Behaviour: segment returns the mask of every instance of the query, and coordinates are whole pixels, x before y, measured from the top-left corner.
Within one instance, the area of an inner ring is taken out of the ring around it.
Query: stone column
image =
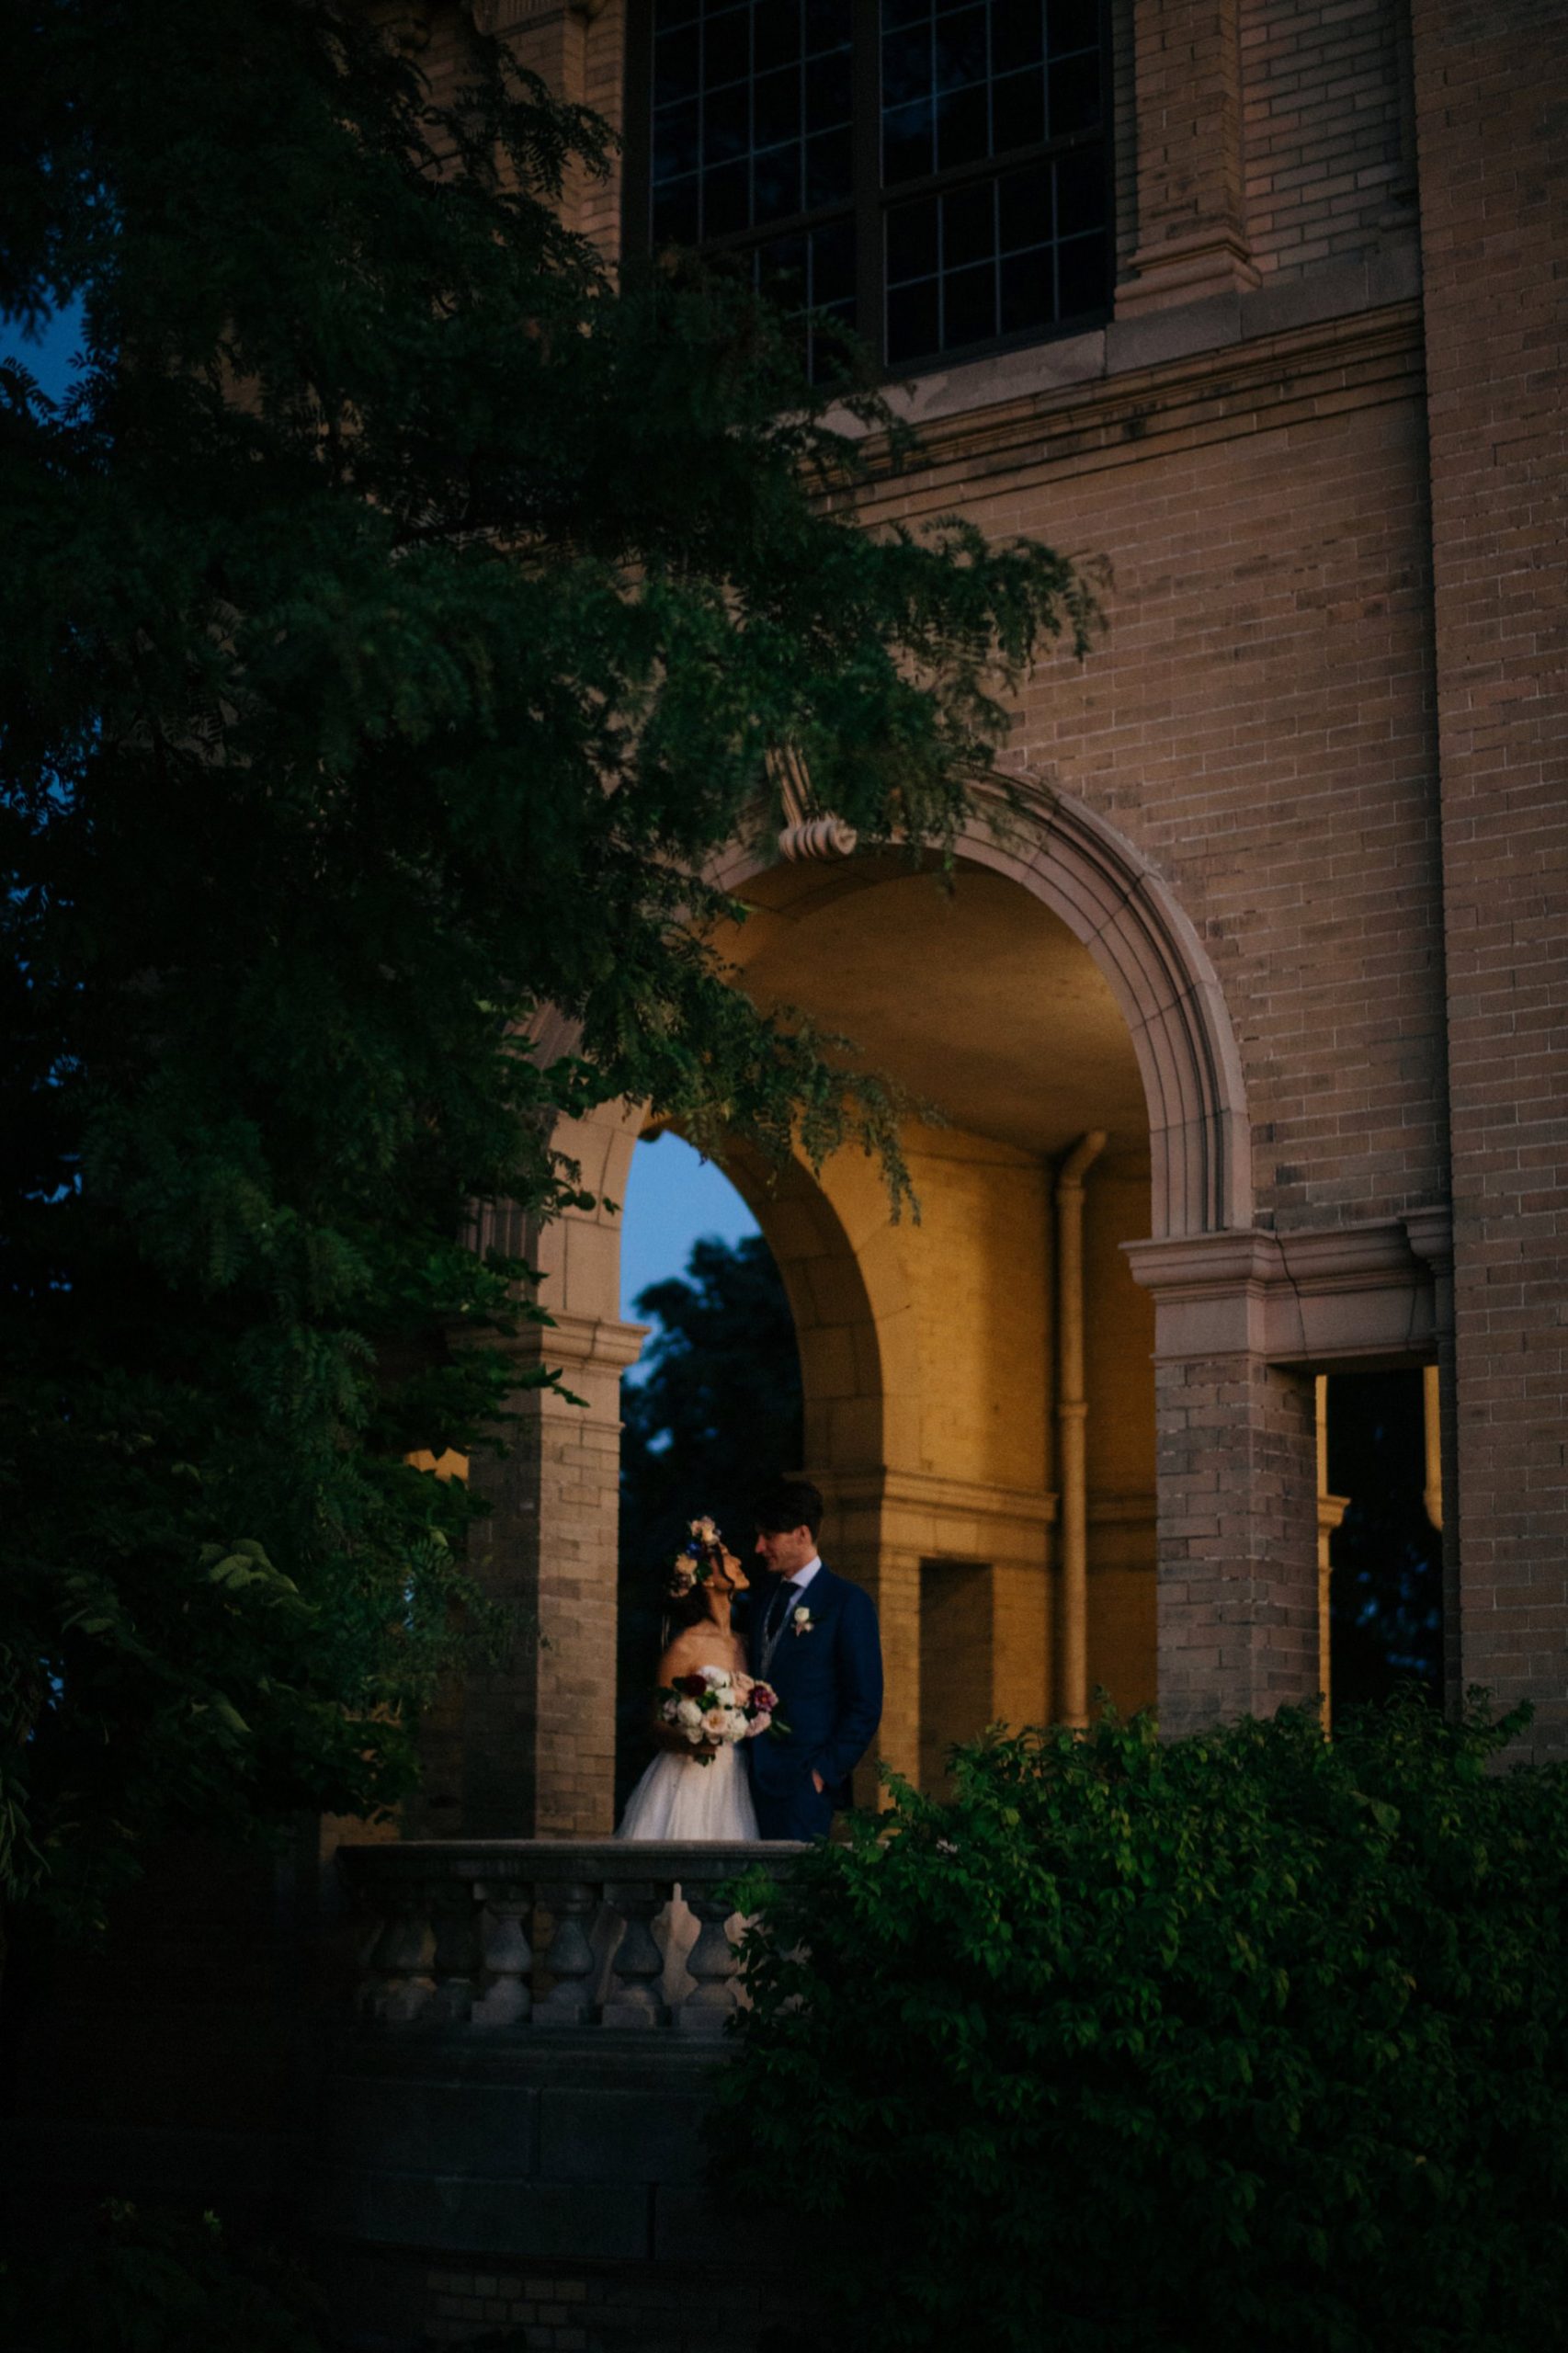
[[[569,1316],[518,1345],[518,1357],[558,1368],[578,1404],[553,1392],[522,1392],[516,1401],[523,1418],[506,1459],[476,1458],[471,1476],[493,1507],[471,1536],[471,1559],[487,1596],[516,1608],[519,1621],[510,1654],[501,1666],[469,1674],[462,1706],[462,1833],[476,1836],[596,1836],[613,1829],[620,1374],[638,1356],[642,1326]]]
[[[1239,0],[1150,0],[1135,11],[1135,57],[1138,244],[1116,300],[1119,317],[1241,290],[1259,282],[1250,258],[1245,222]]]
[[[475,1457],[469,1474],[492,1508],[470,1534],[470,1563],[486,1595],[515,1608],[519,1622],[509,1656],[496,1668],[472,1670],[460,1694],[459,1821],[440,1823],[441,1836],[579,1837],[607,1835],[613,1827],[620,1374],[637,1358],[644,1327],[620,1321],[619,1210],[640,1119],[625,1107],[608,1106],[588,1120],[560,1122],[553,1142],[577,1169],[592,1207],[570,1211],[540,1228],[504,1208],[488,1213],[482,1239],[527,1260],[539,1270],[539,1299],[554,1322],[523,1328],[512,1345],[520,1371],[540,1366],[559,1371],[563,1391],[519,1390],[507,1455]]]
[[[1158,1568],[1158,1711],[1163,1731],[1177,1734],[1248,1714],[1269,1715],[1283,1703],[1312,1705],[1320,1688],[1316,1415],[1311,1374],[1270,1363],[1264,1343],[1272,1236],[1231,1234],[1134,1245],[1128,1250],[1135,1279],[1153,1291],[1156,1304],[1156,1461]]]

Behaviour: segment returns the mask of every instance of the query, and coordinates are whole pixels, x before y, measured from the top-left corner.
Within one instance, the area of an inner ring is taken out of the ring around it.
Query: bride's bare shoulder
[[[709,1638],[705,1645],[701,1638],[704,1630],[699,1626],[681,1630],[674,1638],[660,1658],[657,1673],[660,1684],[668,1684],[676,1676],[710,1663],[713,1647],[710,1629],[707,1630]]]
[[[734,1636],[722,1634],[710,1624],[701,1623],[677,1632],[660,1658],[657,1673],[659,1684],[667,1685],[678,1675],[707,1666],[727,1668],[731,1671],[745,1671],[745,1650]]]

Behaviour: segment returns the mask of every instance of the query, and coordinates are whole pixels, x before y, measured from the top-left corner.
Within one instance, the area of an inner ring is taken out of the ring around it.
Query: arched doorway
[[[998,831],[978,820],[961,844],[952,890],[898,855],[839,855],[833,827],[807,826],[804,863],[738,847],[714,872],[752,914],[729,943],[748,989],[809,1011],[942,1115],[910,1118],[905,1140],[923,1207],[920,1223],[892,1222],[879,1172],[852,1153],[772,1176],[732,1157],[790,1290],[807,1384],[807,1462],[830,1497],[832,1556],[879,1598],[891,1677],[882,1753],[904,1773],[933,1779],[943,1742],[997,1716],[1018,1723],[1057,1714],[1075,1628],[1080,1690],[1100,1682],[1128,1705],[1157,1696],[1174,1726],[1316,1689],[1318,1581],[1312,1383],[1276,1371],[1257,1339],[1248,1132],[1237,1051],[1202,943],[1156,873],[1102,818],[1036,786]],[[604,1204],[530,1236],[523,1221],[493,1220],[512,1248],[535,1243],[556,1325],[540,1344],[589,1411],[539,1398],[537,1443],[495,1474],[497,1509],[477,1544],[487,1583],[537,1595],[542,1658],[472,1704],[464,1817],[475,1833],[528,1823],[544,1836],[609,1827],[614,1667],[616,1383],[640,1336],[619,1317],[615,1216]],[[1063,1175],[1085,1161],[1082,1382],[1062,1384],[1058,1255]],[[562,1135],[590,1185],[618,1199],[642,1114],[611,1106]],[[1179,1345],[1155,1349],[1146,1288],[1156,1280],[1179,1291]],[[1068,1575],[1070,1511],[1058,1473],[1083,1436],[1078,1574]],[[603,1689],[604,1758],[584,1733],[584,1701]],[[527,1759],[508,1779],[485,1764],[506,1749]]]
[[[1152,1151],[1143,1087],[1131,1035],[1107,980],[1062,919],[1015,876],[966,858],[947,881],[891,856],[767,869],[745,883],[750,917],[724,945],[759,1001],[797,1006],[903,1086],[916,1106],[903,1132],[919,1213],[894,1222],[881,1174],[858,1154],[839,1154],[821,1171],[768,1172],[739,1154],[731,1169],[772,1247],[795,1310],[805,1392],[807,1467],[829,1500],[824,1552],[878,1598],[889,1670],[882,1756],[927,1786],[939,1782],[947,1746],[994,1720],[1035,1723],[1073,1711],[1063,1682],[1069,1607],[1083,1614],[1087,1688],[1103,1685],[1124,1708],[1153,1700],[1155,1677],[1153,1314],[1119,1246],[1148,1233]],[[1104,1137],[1084,1185],[1082,1281],[1085,1340],[1082,1395],[1062,1398],[1057,1176],[1085,1133]],[[1075,1604],[1063,1588],[1061,1538],[1063,1405],[1074,1407],[1084,1431],[1088,1577]]]

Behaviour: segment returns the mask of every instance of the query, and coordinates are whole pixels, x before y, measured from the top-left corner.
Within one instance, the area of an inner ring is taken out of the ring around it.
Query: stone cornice
[[[1448,1211],[1427,1208],[1402,1217],[1332,1229],[1274,1233],[1258,1231],[1221,1233],[1123,1245],[1135,1279],[1154,1295],[1157,1317],[1156,1359],[1173,1361],[1245,1353],[1279,1364],[1324,1368],[1364,1361],[1432,1361],[1448,1320],[1448,1286],[1439,1279],[1448,1227]]]
[[[986,397],[978,380],[972,403],[942,414],[911,412],[919,447],[894,469],[877,442],[869,449],[872,478],[854,494],[873,501],[884,484],[911,485],[945,469],[1002,471],[1009,461],[1086,472],[1140,461],[1172,438],[1192,447],[1411,395],[1425,383],[1421,304],[1412,299],[1238,341],[1231,340],[1112,373],[1100,365],[1006,398]]]
[[[591,1367],[620,1370],[636,1363],[650,1326],[553,1310],[549,1324],[526,1324],[512,1340],[498,1343],[519,1358],[559,1366],[565,1371]]]
[[[1037,1567],[1045,1565],[1048,1531],[1058,1517],[1058,1496],[1052,1492],[974,1482],[884,1465],[823,1476],[824,1490],[831,1507],[850,1513],[870,1511],[879,1514],[883,1548]]]

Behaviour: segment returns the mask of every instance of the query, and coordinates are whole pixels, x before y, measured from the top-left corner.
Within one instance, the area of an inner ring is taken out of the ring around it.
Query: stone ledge
[[[935,457],[950,432],[1006,432],[1025,414],[1061,410],[1065,394],[1088,410],[1095,398],[1119,389],[1119,380],[1192,362],[1249,358],[1280,336],[1321,341],[1324,329],[1336,345],[1358,326],[1380,330],[1386,313],[1420,304],[1420,256],[1414,238],[1360,256],[1330,262],[1293,278],[1270,280],[1250,290],[1207,296],[1088,332],[922,375],[887,388],[890,404],[901,419],[917,428]],[[856,438],[863,428],[836,414],[834,424]],[[1167,388],[1157,385],[1151,395],[1159,400]]]
[[[1324,1230],[1223,1232],[1123,1245],[1134,1279],[1155,1295],[1157,1363],[1245,1354],[1278,1365],[1329,1370],[1368,1362],[1419,1364],[1433,1361],[1448,1320],[1449,1292],[1441,1272],[1447,1226],[1446,1210],[1424,1209],[1401,1217]]]

